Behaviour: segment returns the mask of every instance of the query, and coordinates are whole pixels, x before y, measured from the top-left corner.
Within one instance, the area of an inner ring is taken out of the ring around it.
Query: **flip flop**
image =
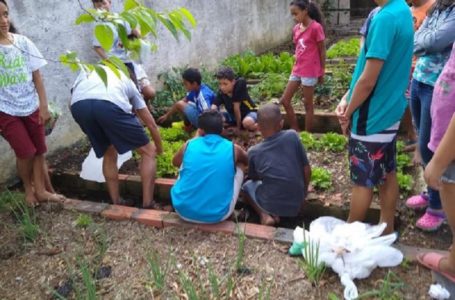
[[[433,252],[429,252],[417,255],[417,259],[420,264],[426,267],[431,270],[441,274],[445,277],[451,281],[455,283],[455,274],[450,274],[446,272],[441,271],[439,266],[442,259],[447,258],[447,257],[448,256]]]

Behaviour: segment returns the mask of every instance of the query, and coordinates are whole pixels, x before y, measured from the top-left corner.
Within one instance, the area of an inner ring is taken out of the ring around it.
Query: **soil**
[[[182,284],[182,274],[188,276],[199,292],[202,284],[206,291],[210,290],[207,273],[209,268],[220,278],[230,273],[236,261],[238,246],[237,238],[222,234],[210,234],[182,228],[155,229],[131,222],[114,222],[94,217],[94,223],[83,229],[76,226],[77,213],[40,207],[36,214],[41,233],[34,243],[25,243],[20,237],[17,225],[8,213],[0,213],[0,233],[2,237],[0,253],[10,255],[0,257],[0,299],[50,299],[52,291],[57,288],[62,292],[68,292],[68,299],[76,299],[75,291],[83,287],[79,268],[84,263],[88,265],[92,277],[103,278],[96,280],[97,295],[102,299],[188,299]],[[245,244],[245,253],[242,266],[243,274],[234,273],[235,284],[231,297],[222,296],[231,299],[258,299],[260,291],[264,292],[270,287],[270,299],[327,299],[330,292],[342,299],[343,288],[336,274],[329,270],[324,274],[320,283],[320,293],[310,282],[299,266],[299,259],[287,255],[288,246],[270,241],[252,240],[246,239]],[[395,296],[399,299],[427,299],[427,292],[431,282],[430,272],[412,263],[406,262],[399,267],[391,269],[405,285]],[[163,269],[169,266],[162,292],[153,291],[153,283],[146,257],[156,252],[155,260]],[[356,281],[360,294],[380,288],[381,281],[386,275],[389,269],[376,269],[368,279]],[[226,290],[223,282],[220,293],[224,294]],[[105,245],[106,250],[103,254],[101,245]]]

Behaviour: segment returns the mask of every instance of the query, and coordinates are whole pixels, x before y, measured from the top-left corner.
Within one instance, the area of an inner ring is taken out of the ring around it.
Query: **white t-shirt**
[[[13,116],[28,116],[37,110],[39,105],[39,100],[33,80],[32,73],[47,64],[42,55],[33,42],[23,35],[16,34],[12,34],[13,40],[13,45],[0,45],[0,111]]]
[[[72,93],[71,105],[79,101],[88,100],[104,100],[109,101],[118,106],[127,113],[132,113],[132,109],[141,109],[146,107],[146,104],[132,80],[126,76],[121,72],[121,78],[119,78],[107,67],[103,67],[107,75],[108,84],[107,87],[95,71],[88,74],[85,72],[81,72],[77,78],[73,86]]]

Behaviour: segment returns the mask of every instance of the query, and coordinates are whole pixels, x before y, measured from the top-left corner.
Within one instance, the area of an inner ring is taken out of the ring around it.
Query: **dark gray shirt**
[[[309,164],[305,150],[296,131],[292,130],[284,130],[266,139],[261,143],[253,147],[248,151],[249,163],[249,175],[250,179],[263,181],[256,191],[256,199],[262,208],[271,213],[281,216],[296,216],[303,201],[305,196],[304,177],[304,167]]]

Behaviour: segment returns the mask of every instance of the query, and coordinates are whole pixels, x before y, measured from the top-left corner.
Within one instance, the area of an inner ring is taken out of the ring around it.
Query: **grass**
[[[153,288],[161,294],[164,290],[166,286],[166,279],[167,273],[169,269],[169,264],[167,264],[167,266],[163,268],[161,263],[161,259],[157,252],[153,250],[147,257],[147,262],[150,270],[149,275],[151,279],[151,286],[153,290]]]
[[[404,287],[404,284],[398,276],[394,272],[390,271],[386,274],[384,279],[377,281],[381,284],[378,289],[374,289],[365,293],[361,294],[358,299],[368,299],[391,300],[398,300],[403,298],[401,291]]]
[[[75,222],[76,226],[76,227],[83,228],[85,228],[84,229],[88,227],[92,224],[93,224],[93,220],[91,216],[87,214],[79,214],[79,215]]]
[[[304,242],[305,246],[303,251],[304,259],[300,261],[301,268],[303,269],[306,275],[311,283],[318,288],[321,279],[325,272],[326,268],[324,263],[319,262],[319,242],[315,243],[309,240],[305,234],[304,230]]]
[[[235,268],[238,273],[242,273],[244,270],[244,253],[246,237],[245,233],[237,227],[238,235],[238,246],[237,251],[235,264]]]
[[[25,242],[34,242],[38,237],[40,233],[40,229],[37,223],[36,217],[34,209],[29,207],[26,202],[24,194],[15,192],[11,192],[7,190],[0,194],[0,207],[1,211],[11,212],[19,224],[18,229]]]

